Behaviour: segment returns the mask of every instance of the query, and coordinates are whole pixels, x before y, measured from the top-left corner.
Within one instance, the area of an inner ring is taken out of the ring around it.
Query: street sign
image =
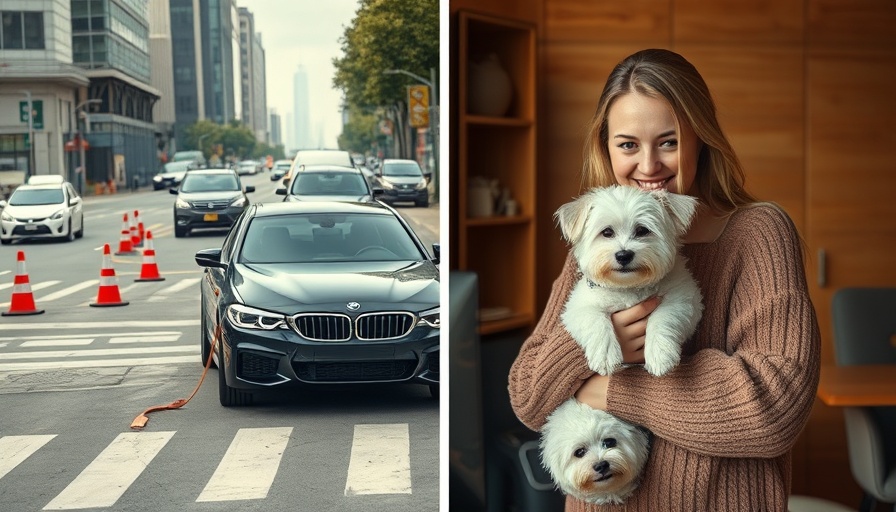
[[[408,87],[408,101],[410,122],[411,126],[417,128],[429,126],[429,88],[424,85],[412,85]]]
[[[43,109],[42,100],[31,100],[32,112],[32,128],[36,130],[41,130],[44,128],[43,119]],[[28,101],[20,101],[20,121],[24,123],[28,123]]]

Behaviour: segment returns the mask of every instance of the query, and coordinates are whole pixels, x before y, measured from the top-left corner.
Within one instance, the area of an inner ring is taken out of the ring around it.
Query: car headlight
[[[247,205],[248,201],[246,197],[242,196],[233,201],[230,206],[239,207],[243,207]]]
[[[440,328],[440,307],[436,307],[436,308],[422,312],[419,315],[421,322],[433,328]]]
[[[180,209],[190,209],[191,207],[190,203],[180,198],[178,198],[175,203],[175,208]]]
[[[7,222],[13,222],[15,219],[4,211],[1,215],[0,213],[0,219]]]
[[[50,219],[55,220],[59,220],[63,218],[65,211],[64,209],[56,212],[52,215],[51,214]]]
[[[160,182],[162,181],[162,177],[158,175],[157,175],[153,177],[153,181],[156,182]],[[26,117],[27,115],[27,110],[26,112]]]
[[[230,321],[235,325],[242,328],[250,329],[271,330],[279,328],[288,328],[284,315],[254,308],[239,304],[231,304],[227,309],[227,315]]]
[[[421,181],[417,183],[415,187],[417,191],[418,190],[421,190],[426,188],[427,186],[425,179],[422,179]]]
[[[390,190],[394,189],[394,185],[390,182],[386,180],[381,180],[381,184],[384,189]]]

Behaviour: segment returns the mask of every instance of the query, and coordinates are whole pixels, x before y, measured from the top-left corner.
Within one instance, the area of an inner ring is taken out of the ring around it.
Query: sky
[[[320,134],[322,147],[337,148],[337,136],[341,133],[341,91],[333,88],[334,67],[331,60],[342,56],[339,40],[353,20],[359,5],[358,0],[311,0],[295,1],[273,0],[237,0],[237,5],[248,9],[254,16],[256,32],[260,32],[265,53],[266,67],[266,88],[268,109],[275,109],[281,118],[281,128],[285,143],[287,135],[294,131],[286,126],[288,114],[293,114],[293,77],[300,64],[304,66],[308,75],[311,131]]]

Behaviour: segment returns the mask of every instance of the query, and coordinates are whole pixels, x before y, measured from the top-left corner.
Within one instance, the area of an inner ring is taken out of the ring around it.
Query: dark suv
[[[233,169],[211,169],[191,170],[186,173],[178,188],[170,188],[170,193],[177,195],[174,207],[174,232],[176,237],[183,237],[189,234],[191,230],[201,228],[229,228],[250,203],[245,193],[254,192],[255,186],[242,187],[239,176]]]

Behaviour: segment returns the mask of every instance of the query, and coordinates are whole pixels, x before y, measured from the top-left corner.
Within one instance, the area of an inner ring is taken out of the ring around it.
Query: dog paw
[[[647,372],[655,376],[661,376],[665,374],[678,364],[680,357],[678,356],[673,357],[668,354],[660,353],[658,354],[645,354],[645,362],[644,367]]]

